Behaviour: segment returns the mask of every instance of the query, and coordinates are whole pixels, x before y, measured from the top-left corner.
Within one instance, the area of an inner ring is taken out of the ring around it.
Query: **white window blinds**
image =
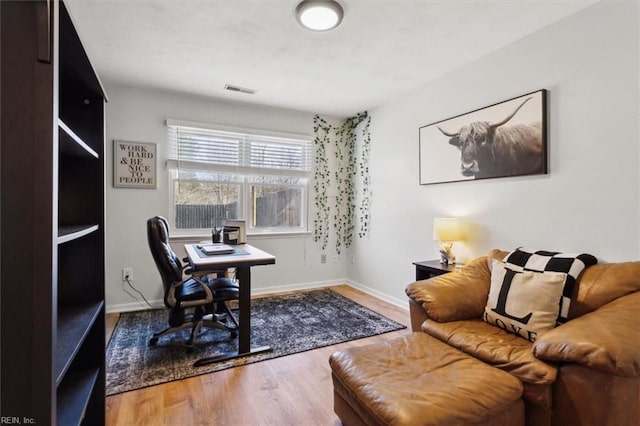
[[[167,121],[169,149],[167,166],[172,169],[212,170],[223,172],[228,172],[246,175],[271,175],[308,176],[312,169],[312,154],[311,141],[302,139],[218,130],[182,125]]]

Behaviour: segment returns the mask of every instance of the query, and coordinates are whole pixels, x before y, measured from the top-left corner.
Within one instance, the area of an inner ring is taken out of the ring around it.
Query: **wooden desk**
[[[250,345],[251,285],[251,266],[275,264],[275,256],[267,253],[247,244],[238,245],[237,247],[247,252],[248,254],[211,255],[207,256],[201,250],[197,248],[197,244],[185,244],[185,249],[191,266],[194,272],[206,273],[208,271],[213,271],[230,268],[236,268],[236,277],[239,282],[239,326],[238,347],[237,351],[199,360],[194,363],[195,367],[206,365],[224,360],[236,358],[252,354],[272,350],[267,346],[260,347],[252,349]]]

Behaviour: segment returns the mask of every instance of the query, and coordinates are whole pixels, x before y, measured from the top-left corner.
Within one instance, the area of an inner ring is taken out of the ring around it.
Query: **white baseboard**
[[[362,291],[372,296],[401,308],[408,310],[409,308],[408,299],[401,300],[384,293],[371,288],[359,283],[352,280],[345,280],[346,284],[357,289]]]
[[[320,281],[291,284],[258,288],[252,289],[252,295],[259,295],[271,293],[278,293],[334,286],[347,284],[372,296],[402,308],[408,309],[408,304],[407,300],[400,300],[351,280],[345,279],[338,279],[336,280]],[[137,302],[109,305],[106,306],[106,313],[112,313],[127,312],[145,310],[149,309],[164,308],[164,300],[153,300],[148,302],[150,302],[151,308],[145,303]]]
[[[337,279],[339,280],[318,281],[284,285],[267,287],[262,288],[252,289],[252,295],[259,295],[271,293],[277,293],[301,290],[305,290],[317,288],[327,287],[346,284],[347,279]]]
[[[107,305],[106,308],[106,313],[111,313],[128,312],[146,310],[150,309],[165,308],[164,301],[162,300],[152,300],[148,302],[152,305],[149,307],[146,303],[140,302],[135,302],[119,304]]]

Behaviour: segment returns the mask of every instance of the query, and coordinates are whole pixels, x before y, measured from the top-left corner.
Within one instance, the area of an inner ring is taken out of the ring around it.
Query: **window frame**
[[[240,170],[236,172],[230,171],[228,167],[218,167],[214,164],[209,163],[201,170],[190,167],[184,170],[196,170],[203,172],[230,174],[237,178],[240,192],[238,203],[239,219],[247,221],[247,235],[264,235],[305,234],[309,233],[309,202],[313,163],[313,139],[310,135],[278,132],[248,128],[242,128],[194,122],[167,120],[168,143],[167,156],[167,166],[169,186],[169,212],[168,216],[170,231],[174,234],[182,236],[201,236],[210,234],[210,228],[176,228],[176,187],[178,182],[182,180],[186,182],[204,182],[202,179],[180,179],[180,161],[176,159],[170,150],[177,149],[169,135],[172,127],[179,126],[203,130],[235,133],[246,136],[272,138],[305,142],[306,158],[308,165],[308,170],[303,172],[275,169],[270,173],[245,173],[252,168],[238,167]],[[252,186],[273,186],[287,188],[299,188],[301,192],[300,206],[301,210],[301,225],[297,227],[253,227],[251,191]],[[251,176],[273,176],[299,178],[303,183],[298,184],[288,183],[263,183],[251,182]],[[213,179],[205,182],[217,183],[231,183],[227,181]]]
[[[248,228],[248,233],[253,234],[269,234],[286,233],[309,232],[308,225],[309,182],[309,181],[308,178],[305,185],[283,184],[255,183],[247,182],[247,188],[245,193],[246,197],[246,213]],[[252,217],[253,202],[251,198],[251,186],[278,186],[282,188],[299,188],[301,191],[301,212],[300,216],[301,224],[299,227],[260,227],[260,228],[252,226]]]

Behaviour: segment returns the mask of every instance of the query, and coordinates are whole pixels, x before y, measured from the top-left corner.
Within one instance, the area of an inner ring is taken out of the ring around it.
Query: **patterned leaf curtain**
[[[332,227],[335,233],[336,253],[340,254],[343,248],[350,247],[356,233],[361,239],[368,234],[370,197],[369,157],[370,153],[370,134],[369,130],[371,118],[366,111],[345,120],[337,126],[329,124],[326,120],[317,115],[314,118],[314,137],[315,159],[314,181],[315,199],[314,240],[320,243],[324,252],[327,248]],[[330,162],[328,148],[333,148],[335,162]],[[335,188],[336,197],[329,197],[330,188]],[[358,146],[359,135],[361,144]],[[359,189],[360,197],[356,194]],[[359,206],[355,205],[359,200]]]

